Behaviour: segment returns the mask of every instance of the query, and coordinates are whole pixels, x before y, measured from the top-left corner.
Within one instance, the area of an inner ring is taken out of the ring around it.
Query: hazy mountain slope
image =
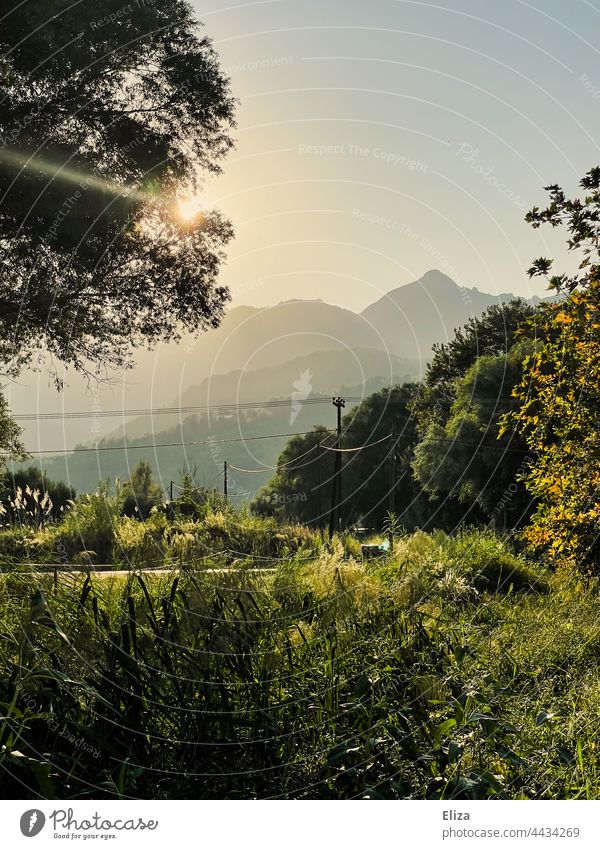
[[[390,372],[388,354],[409,362],[406,366],[396,362],[391,371],[400,376],[417,377],[424,369],[434,342],[447,340],[458,327],[493,303],[509,299],[510,295],[494,296],[458,286],[439,271],[430,271],[419,280],[393,290],[359,314],[319,301],[292,300],[262,310],[246,306],[230,308],[219,328],[207,332],[195,340],[187,337],[180,342],[161,345],[153,352],[138,350],[135,368],[124,374],[110,374],[111,383],[96,389],[79,375],[62,374],[68,385],[63,393],[57,393],[44,373],[24,375],[21,381],[6,388],[10,406],[14,412],[64,413],[62,412],[151,408],[183,404],[204,405],[260,400],[291,395],[294,383],[307,368],[311,374],[312,391],[319,394],[339,393],[344,385],[360,386],[365,379],[388,376],[387,383],[395,382]],[[25,423],[25,442],[31,450],[70,447],[78,443],[94,442],[115,432],[119,418],[95,418],[36,421]],[[131,434],[141,435],[153,429],[158,432],[178,423],[176,417],[136,420],[130,417],[123,423]]]
[[[300,402],[294,411],[290,406],[235,413],[188,416],[175,426],[144,436],[126,440],[127,450],[101,450],[44,458],[43,466],[49,478],[67,481],[79,492],[93,490],[100,479],[127,479],[141,457],[149,461],[166,493],[171,480],[179,481],[182,471],[194,472],[198,483],[221,488],[223,461],[245,469],[268,468],[262,473],[244,474],[231,469],[230,490],[248,498],[271,477],[273,467],[290,434],[308,431],[317,423],[333,429],[336,418],[335,410],[329,402],[319,405],[304,405]],[[347,395],[359,395],[363,390],[369,394],[384,386],[384,381],[374,379],[366,386],[349,386]],[[102,449],[124,446],[123,436],[102,440]],[[210,444],[180,446],[173,443],[205,441]],[[277,439],[255,439],[275,434],[283,434]]]
[[[317,352],[254,371],[234,371],[221,375],[216,375],[185,391],[168,406],[209,406],[237,403],[250,403],[272,399],[300,397],[303,393],[328,397],[336,394],[358,394],[362,397],[372,393],[373,388],[420,378],[420,363],[394,357],[381,350],[358,348],[352,351],[347,349]],[[123,433],[124,428],[130,438],[176,426],[182,414],[162,415],[153,417],[141,416],[129,421],[114,433]],[[350,393],[347,387],[354,387]]]
[[[515,295],[501,294],[496,296],[459,286],[443,273],[434,270],[428,272],[419,280],[393,290],[363,311],[362,317],[377,328],[390,352],[394,355],[411,359],[428,359],[434,342],[447,342],[454,334],[454,330],[463,325],[472,317],[478,317],[488,306],[512,299]]]
[[[220,328],[204,335],[197,341],[195,352],[204,362],[205,376],[216,373],[222,374],[235,370],[255,370],[319,351],[357,347],[366,348],[383,348],[383,343],[378,334],[364,318],[348,310],[319,301],[293,300],[255,311],[240,322],[236,320],[234,327],[230,322],[236,312],[235,308],[229,312]]]
[[[269,308],[259,309],[244,306],[233,308],[227,313],[220,327],[206,332],[197,339],[186,337],[178,344],[159,345],[155,351],[137,350],[135,368],[124,373],[110,375],[110,384],[96,388],[80,375],[62,371],[59,376],[65,379],[66,387],[62,393],[57,392],[45,372],[25,374],[18,382],[7,386],[7,398],[14,413],[43,413],[160,407],[179,402],[189,388],[214,375],[240,371],[245,374],[319,352],[335,350],[349,352],[356,347],[384,350],[384,345],[377,333],[364,319],[350,311],[318,301],[289,301]],[[71,445],[81,441],[99,438],[113,432],[118,420],[97,418],[93,420],[46,421],[39,429],[35,422],[25,424],[25,436],[27,447],[45,449]],[[360,378],[340,374],[340,380],[358,383]],[[254,400],[261,400],[261,393],[248,389]]]

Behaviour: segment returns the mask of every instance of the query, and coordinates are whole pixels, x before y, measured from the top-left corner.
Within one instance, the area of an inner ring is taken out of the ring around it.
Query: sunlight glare
[[[178,202],[179,214],[184,221],[191,221],[207,209],[206,198],[202,195],[195,195],[191,196],[186,196],[179,198]]]

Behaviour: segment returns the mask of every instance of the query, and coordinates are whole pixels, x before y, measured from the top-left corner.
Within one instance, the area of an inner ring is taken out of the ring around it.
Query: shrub
[[[70,559],[87,552],[94,563],[108,563],[112,560],[115,529],[118,524],[123,502],[122,494],[118,486],[113,490],[108,482],[100,484],[96,493],[82,495],[75,501],[58,529],[58,538]]]
[[[513,591],[532,590],[537,592],[546,591],[548,587],[547,575],[544,570],[514,554],[507,543],[490,531],[486,532],[474,531],[465,531],[446,541],[444,548],[450,566],[455,568],[477,591],[504,593],[508,592],[512,586]]]
[[[35,528],[43,527],[46,523],[58,522],[75,497],[75,490],[63,483],[49,480],[40,468],[31,466],[26,469],[19,469],[4,475],[0,480],[0,518],[3,524],[12,525],[28,525]]]

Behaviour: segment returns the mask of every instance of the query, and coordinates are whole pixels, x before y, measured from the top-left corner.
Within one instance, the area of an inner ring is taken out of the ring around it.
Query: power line
[[[183,413],[216,411],[223,412],[244,411],[282,407],[288,407],[294,404],[300,404],[304,406],[311,406],[331,403],[330,398],[316,397],[299,401],[292,399],[276,399],[268,401],[234,403],[210,405],[195,405],[152,408],[137,408],[114,410],[72,411],[61,413],[29,413],[15,414],[11,416],[16,421],[41,421],[98,418],[125,417],[148,415],[171,415]],[[347,400],[358,402],[364,400],[361,396],[352,396]]]
[[[63,454],[125,450],[150,450],[161,448],[241,443],[266,439],[284,438],[288,439],[295,436],[311,435],[313,431],[285,434],[277,434],[216,440],[189,441],[170,443],[153,443],[146,445],[107,446],[85,447],[66,449],[51,449],[40,451],[27,451],[28,454],[36,455]],[[440,444],[457,445],[468,447],[526,455],[532,452],[527,449],[516,449],[505,446],[498,446],[486,444],[479,442],[469,442],[450,439],[443,439],[437,438],[426,441]],[[338,449],[330,448],[320,443],[319,447],[334,453],[355,453],[382,443],[390,438],[390,434],[377,442],[351,449]],[[276,471],[294,463],[310,452],[306,452],[294,460],[279,467],[266,467],[254,470],[243,469],[232,466],[230,468],[240,472],[249,472]],[[11,452],[0,452],[0,457],[12,457]],[[396,440],[405,439],[414,439],[409,436],[398,436]]]
[[[288,439],[294,436],[303,436],[312,433],[312,430],[307,432],[289,433],[222,439],[216,439],[193,441],[186,441],[170,443],[158,443],[111,446],[78,447],[70,449],[51,449],[36,451],[27,451],[28,454],[38,455],[61,454],[66,455],[76,453],[96,452],[105,451],[153,450],[159,448],[194,446],[205,445],[228,444],[278,438],[284,438]],[[11,452],[0,452],[0,457],[12,457]]]
[[[358,447],[345,449],[333,448],[323,445],[323,443],[320,443],[320,447],[321,447],[328,451],[335,453],[355,453],[380,444],[386,441],[391,438],[392,434],[389,434],[384,437],[374,442],[364,445]]]
[[[264,467],[257,469],[247,469],[228,464],[229,468],[238,472],[252,474],[262,473],[268,471],[276,471],[285,470],[288,466],[293,466],[317,448],[322,448],[332,453],[341,454],[356,453],[381,444],[392,438],[395,440],[395,446],[402,439],[414,439],[407,435],[395,435],[391,433],[374,442],[353,448],[339,449],[327,446],[322,442],[314,445],[309,449],[286,463],[275,467]],[[513,453],[524,455],[529,454],[528,450],[511,448],[507,446],[486,445],[481,442],[469,442],[452,439],[438,439],[430,441],[441,444],[457,445],[478,448],[482,450],[489,450]],[[314,434],[314,430],[307,433]]]
[[[299,460],[304,458],[318,447],[319,445],[315,444],[305,452],[295,457],[290,461],[274,467],[265,466],[259,469],[248,469],[237,467],[230,463],[228,465],[229,469],[244,473],[261,473],[265,471],[278,471],[286,468],[291,465],[295,465]]]
[[[173,481],[170,482],[170,486],[172,489],[176,489],[182,492],[187,490],[192,491],[198,491],[203,487],[207,487],[212,485],[216,480],[222,476],[222,472],[220,470],[217,474],[210,478],[210,480],[201,484],[192,483],[188,487],[180,485]]]

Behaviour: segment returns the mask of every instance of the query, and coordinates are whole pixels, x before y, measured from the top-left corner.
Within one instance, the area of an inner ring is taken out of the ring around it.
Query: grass
[[[179,514],[169,518],[164,510],[156,511],[144,522],[121,515],[119,497],[101,489],[97,494],[81,496],[59,524],[49,524],[42,528],[20,526],[0,528],[0,564],[6,569],[26,563],[41,564],[56,563],[73,566],[111,564],[120,569],[157,567],[192,563],[197,566],[205,559],[222,552],[224,563],[251,556],[265,561],[318,552],[322,544],[318,534],[303,526],[282,526],[275,519],[254,517],[247,512],[237,512],[230,508],[205,511],[195,517]]]
[[[465,532],[453,538],[420,532],[397,540],[391,556],[363,563],[349,555],[357,544],[345,539],[326,547],[291,528],[277,527],[278,543],[268,539],[273,530],[220,514],[186,528],[182,519],[168,534],[189,534],[183,572],[93,579],[86,575],[36,578],[36,586],[16,568],[0,577],[0,747],[0,787],[4,797],[91,798],[417,798],[450,799],[597,798],[600,777],[596,730],[600,716],[598,588],[595,582],[547,571],[515,554],[507,543],[488,533]],[[165,543],[165,529],[159,520],[131,524],[118,519],[115,537],[131,566],[141,566],[149,555],[148,538]],[[242,552],[230,572],[208,572],[206,566],[223,564],[204,552],[234,541]],[[270,551],[276,571],[252,572],[258,551]]]

